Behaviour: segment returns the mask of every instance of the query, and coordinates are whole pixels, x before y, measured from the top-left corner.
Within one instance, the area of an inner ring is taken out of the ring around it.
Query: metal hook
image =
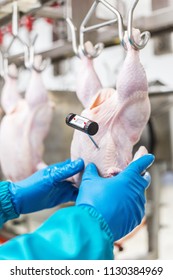
[[[80,27],[80,43],[78,47],[76,32],[76,28],[73,23],[71,19],[68,17],[66,19],[67,23],[69,26],[72,36],[72,45],[74,53],[80,58],[81,51],[87,56],[90,58],[94,58],[98,56],[101,52],[103,49],[104,45],[101,43],[96,44],[94,47],[95,50],[94,53],[90,53],[86,50],[84,40],[84,33],[92,31],[112,24],[118,22],[118,32],[120,41],[124,48],[126,49],[126,45],[124,41],[124,33],[123,20],[121,15],[117,9],[104,0],[95,0],[93,4],[89,10]],[[102,23],[93,25],[88,27],[85,27],[85,26],[89,20],[96,8],[99,3],[101,3],[112,12],[116,15],[116,18]]]
[[[82,49],[81,45],[78,46],[76,32],[76,28],[73,23],[71,19],[70,18],[66,18],[67,23],[70,29],[72,37],[72,46],[73,50],[77,57],[81,58],[81,51],[86,55],[93,58],[96,57],[96,56],[92,56],[92,55],[87,53],[85,50],[85,48]],[[98,44],[94,47],[97,52],[97,55],[98,56],[103,48],[103,43],[101,47],[101,44],[102,43]]]
[[[104,0],[96,0],[91,7],[83,21],[80,27],[80,46],[84,54],[91,58],[94,58],[98,56],[101,52],[104,46],[102,43],[99,43],[94,46],[95,50],[94,54],[88,53],[84,45],[84,33],[92,31],[105,26],[110,25],[118,21],[118,28],[119,38],[121,42],[122,45],[126,48],[124,41],[124,34],[123,21],[122,17],[116,8],[115,8],[106,1]],[[89,27],[85,27],[85,26],[89,20],[93,13],[96,9],[99,3],[103,4],[103,5],[116,15],[116,18],[105,22],[103,23],[97,24]]]
[[[80,59],[79,50],[79,49],[77,45],[78,45],[77,43],[76,32],[76,28],[73,23],[71,19],[68,17],[67,16],[66,21],[70,29],[72,37],[72,46],[73,50],[77,57],[78,56]]]
[[[139,50],[144,48],[148,42],[150,38],[150,32],[146,31],[140,34],[141,40],[139,44],[134,41],[132,30],[133,26],[132,27],[133,23],[133,16],[134,10],[136,6],[139,1],[140,0],[135,0],[134,4],[133,5],[128,14],[128,27],[127,29],[129,41],[132,46],[135,50]]]
[[[19,78],[16,76],[14,76],[9,73],[8,68],[9,64],[8,62],[9,56],[9,52],[15,40],[17,40],[23,45],[24,53],[24,60],[25,62],[28,52],[28,46],[22,39],[17,36],[13,36],[12,40],[9,45],[7,49],[4,53],[3,55],[4,67],[4,76],[7,75],[8,75],[12,78],[15,79]]]
[[[104,47],[105,46],[101,43],[99,43],[95,46],[94,47],[95,50],[93,54],[87,52],[87,51],[84,45],[84,34],[85,32],[94,30],[100,27],[99,24],[91,27],[90,28],[86,28],[85,26],[89,20],[96,8],[99,3],[99,1],[95,1],[89,10],[82,23],[81,22],[80,31],[80,47],[83,53],[87,56],[91,58],[95,58],[100,54]],[[102,26],[106,26],[104,25],[102,24]]]
[[[89,54],[84,50],[86,49],[82,49],[81,45],[78,46],[76,33],[76,28],[73,23],[71,19],[70,18],[66,18],[66,20],[69,26],[71,32],[72,38],[72,46],[73,50],[77,57],[81,58],[81,51],[86,55],[93,58],[96,57],[96,56],[94,56],[90,54]],[[101,47],[101,44],[102,43],[98,44],[94,47],[97,52],[97,55],[98,56],[103,48],[103,43]]]
[[[33,41],[28,48],[27,47],[24,53],[24,63],[26,68],[29,69],[33,69],[37,72],[40,73],[44,71],[47,66],[47,60],[43,60],[39,67],[35,65],[34,60],[35,54],[35,50],[34,46],[37,38],[39,36],[37,35],[36,35],[33,40]]]
[[[23,47],[24,49],[24,54],[28,53],[27,52],[28,47],[26,43],[18,36],[18,5],[17,1],[14,1],[12,5],[12,39],[8,47],[4,53],[3,54],[3,76],[8,75],[12,78],[15,79],[17,79],[17,76],[14,76],[9,73],[8,68],[8,63],[9,53],[12,46],[15,41],[18,40]]]

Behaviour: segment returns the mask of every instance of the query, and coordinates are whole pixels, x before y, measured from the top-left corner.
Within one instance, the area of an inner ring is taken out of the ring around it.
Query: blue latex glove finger
[[[144,172],[145,170],[151,166],[154,160],[154,156],[151,154],[147,154],[130,163],[126,169],[126,171],[130,169],[130,170],[134,170],[136,172],[140,174]]]
[[[64,180],[74,175],[83,170],[84,166],[84,163],[82,159],[79,159],[72,162],[70,160],[60,163],[54,164],[43,169],[38,171],[31,176],[21,181],[9,184],[9,190],[11,193],[12,200],[16,213],[20,214],[29,213],[56,206],[56,205],[70,201],[75,201],[78,193],[78,189],[73,186],[71,182],[65,181]]]
[[[76,202],[77,206],[87,205],[95,208],[97,212],[101,214],[107,223],[114,236],[114,240],[118,240],[133,230],[136,226],[140,224],[145,212],[145,189],[147,188],[150,181],[150,176],[146,174],[147,175],[142,176],[141,174],[145,169],[152,164],[154,160],[154,156],[149,154],[144,156],[133,162],[123,171],[117,175],[113,177],[109,178],[103,178],[99,176],[96,166],[92,163],[87,166],[84,172],[79,190],[79,193]]]
[[[134,173],[134,177],[136,178],[136,182],[138,179],[141,183],[143,178],[143,186],[145,189],[149,187],[151,180],[150,174],[147,171],[146,173],[147,168],[149,168],[152,164],[154,160],[154,156],[151,154],[147,154],[136,160],[130,163],[128,166],[121,174],[126,173]],[[136,185],[137,187],[140,186],[140,183]],[[140,192],[140,189],[139,190]]]
[[[79,159],[72,162],[71,160],[69,160],[66,161],[62,164],[54,164],[46,168],[44,172],[44,176],[46,176],[47,173],[47,179],[51,180],[51,182],[49,183],[55,184],[58,182],[60,182],[78,173],[83,170],[84,166],[84,163],[82,159]]]
[[[94,163],[89,163],[86,167],[82,177],[82,181],[84,181],[89,180],[90,182],[91,177],[94,178],[98,179],[98,177],[103,178],[101,177],[100,177],[96,166]]]

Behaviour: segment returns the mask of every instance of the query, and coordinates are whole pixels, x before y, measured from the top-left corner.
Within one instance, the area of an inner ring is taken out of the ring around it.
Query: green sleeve
[[[113,237],[108,226],[100,215],[94,209],[87,206],[74,206],[72,207],[64,208],[57,211],[34,232],[19,236],[6,243],[0,247],[0,259],[3,260],[68,260],[108,260],[113,259]]]
[[[15,212],[14,207],[11,200],[11,195],[9,191],[9,186],[10,182],[6,181],[2,181],[1,183],[0,181],[0,228],[1,228],[3,224],[7,221],[11,219],[17,218],[19,215]]]

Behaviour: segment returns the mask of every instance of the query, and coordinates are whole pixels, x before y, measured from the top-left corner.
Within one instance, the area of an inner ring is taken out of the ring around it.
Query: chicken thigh
[[[103,88],[102,87],[101,83],[94,69],[93,60],[87,57],[81,52],[80,55],[80,64],[77,75],[77,86],[76,84],[77,91],[76,93],[78,98],[82,104],[85,108],[89,107],[91,101],[94,96],[95,96],[99,89]],[[90,53],[94,52],[94,48],[91,42],[86,42],[85,45],[86,50]]]

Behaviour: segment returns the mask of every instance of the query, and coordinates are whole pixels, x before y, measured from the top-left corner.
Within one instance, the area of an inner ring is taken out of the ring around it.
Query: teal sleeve
[[[9,186],[10,182],[6,181],[2,181],[1,183],[0,181],[0,228],[1,228],[3,224],[7,221],[11,219],[17,218],[19,215],[15,212],[14,207],[11,200],[11,195],[9,191]]]
[[[72,207],[64,208],[57,211],[34,232],[19,236],[6,243],[0,247],[0,259],[3,260],[108,260],[113,259],[113,237],[108,226],[100,215],[92,208],[81,206],[74,206]]]

